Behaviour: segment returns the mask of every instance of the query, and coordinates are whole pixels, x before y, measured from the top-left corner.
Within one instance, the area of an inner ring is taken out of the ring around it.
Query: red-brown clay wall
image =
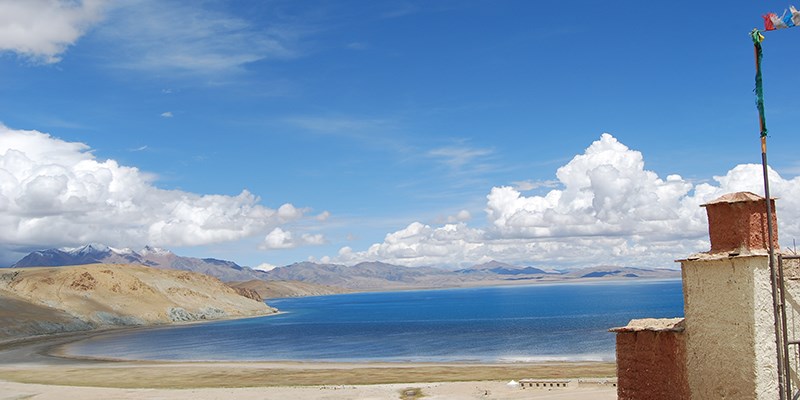
[[[618,379],[618,400],[686,400],[690,398],[690,393],[687,378],[685,350],[685,338],[682,332],[667,332],[640,331],[636,332],[618,332],[616,336],[617,369]]]
[[[766,208],[765,201],[755,201],[732,203],[719,203],[706,206],[709,222],[709,232],[711,243],[711,253],[727,253],[739,250],[743,248],[751,250],[762,249],[766,250],[768,248]],[[770,202],[773,208],[773,246],[778,249],[777,219],[774,210],[774,199]]]

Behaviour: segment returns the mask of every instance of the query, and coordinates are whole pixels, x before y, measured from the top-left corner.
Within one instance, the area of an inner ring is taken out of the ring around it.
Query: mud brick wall
[[[718,199],[711,203],[704,205],[707,209],[711,247],[710,254],[757,250],[766,250],[768,246],[768,227],[766,211],[766,203],[764,199],[750,193],[735,193]],[[775,203],[774,199],[770,201],[772,209],[773,243],[774,248],[778,248],[777,217],[775,211]]]
[[[687,378],[685,337],[683,332],[667,331],[644,331],[618,332],[616,336],[617,367],[618,381],[618,400],[668,400],[672,399],[683,400],[691,398]]]

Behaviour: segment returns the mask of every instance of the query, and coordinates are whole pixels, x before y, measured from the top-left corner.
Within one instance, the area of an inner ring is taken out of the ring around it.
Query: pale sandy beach
[[[616,399],[616,391],[608,388],[583,388],[552,390],[551,391],[510,388],[503,383],[491,381],[406,384],[398,384],[290,387],[182,389],[124,389],[28,384],[0,381],[0,399],[26,399],[49,400],[74,399],[96,400],[115,399],[178,399],[182,400],[253,399],[412,399],[421,397],[403,396],[408,390],[419,390],[424,399],[557,399],[596,400]]]
[[[579,363],[449,364],[427,363],[317,363],[295,362],[170,362],[91,360],[55,356],[62,345],[102,333],[78,333],[32,339],[0,345],[0,400],[15,399],[239,399],[411,399],[422,398],[431,399],[616,399],[616,388],[609,384],[586,383],[567,388],[542,389],[511,387],[506,382],[525,378],[550,379],[613,377],[615,372],[613,363],[583,362]]]

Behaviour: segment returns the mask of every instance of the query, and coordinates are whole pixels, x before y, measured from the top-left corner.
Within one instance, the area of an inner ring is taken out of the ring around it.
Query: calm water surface
[[[75,355],[154,360],[295,360],[318,361],[432,361],[499,362],[560,360],[613,360],[615,341],[608,328],[625,325],[632,318],[662,318],[683,316],[681,280],[585,283],[394,292],[368,293],[272,300],[266,302],[286,313],[275,316],[152,329],[105,335],[71,345],[68,352]]]

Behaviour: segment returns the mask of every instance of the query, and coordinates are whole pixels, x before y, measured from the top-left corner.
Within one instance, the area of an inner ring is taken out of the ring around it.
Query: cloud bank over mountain
[[[474,228],[462,223],[433,226],[415,222],[400,230],[386,235],[383,242],[374,244],[364,251],[357,251],[345,246],[331,261],[347,263],[376,260],[404,265],[466,265],[495,259],[557,266],[611,264],[669,267],[674,259],[708,249],[706,214],[700,205],[726,193],[740,191],[763,193],[761,166],[754,164],[738,165],[723,176],[715,176],[712,183],[695,184],[675,174],[663,178],[645,168],[643,155],[621,143],[607,132],[556,172],[558,186],[543,195],[525,196],[520,190],[509,186],[493,187],[486,198],[486,228]],[[800,232],[800,178],[786,179],[770,168],[772,197],[779,197],[778,210],[780,236],[789,244]]]
[[[1,250],[77,245],[93,242],[101,242],[122,247],[141,246],[147,244],[159,246],[194,246],[233,241],[269,232],[279,226],[305,218],[307,210],[285,203],[276,210],[262,205],[259,198],[246,190],[236,195],[199,194],[178,190],[163,190],[154,185],[155,177],[132,167],[121,165],[113,160],[97,160],[86,144],[65,141],[37,131],[16,130],[0,125],[0,242],[6,248]]]

